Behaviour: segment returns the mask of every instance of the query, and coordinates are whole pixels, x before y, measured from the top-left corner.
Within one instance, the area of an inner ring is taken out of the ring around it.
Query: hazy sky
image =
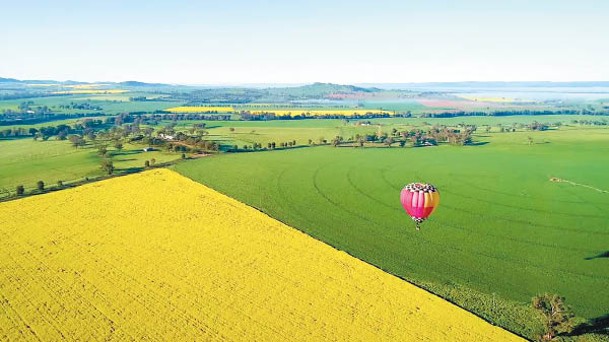
[[[609,0],[578,0],[442,1],[438,0],[402,1],[240,1],[236,0],[200,1],[56,1],[0,0],[0,77],[95,81],[113,81],[136,80],[151,82],[210,84],[215,83],[301,83],[318,81],[339,83],[492,80],[505,81],[548,80],[552,81],[609,80]]]

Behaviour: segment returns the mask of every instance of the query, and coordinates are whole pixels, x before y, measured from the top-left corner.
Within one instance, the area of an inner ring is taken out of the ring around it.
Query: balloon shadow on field
[[[598,334],[605,335],[609,336],[609,314],[605,314],[605,315],[595,318],[589,320],[588,322],[580,324],[575,327],[572,332],[564,335],[568,336],[577,336],[585,334],[593,333]]]
[[[597,255],[589,257],[583,258],[586,260],[590,260],[604,258],[609,258],[609,251],[605,251]]]

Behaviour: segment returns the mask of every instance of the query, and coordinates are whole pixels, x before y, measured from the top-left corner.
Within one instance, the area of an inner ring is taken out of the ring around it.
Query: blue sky
[[[334,82],[338,83],[460,81],[511,81],[548,80],[552,81],[609,80],[609,1],[596,0],[563,1],[559,0],[465,1],[316,1],[12,1],[0,0],[3,15],[0,24],[0,76],[27,79],[45,79],[97,81],[138,80],[152,82],[203,84]]]

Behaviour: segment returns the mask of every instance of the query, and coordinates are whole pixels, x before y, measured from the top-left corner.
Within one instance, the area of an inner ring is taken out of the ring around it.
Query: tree
[[[86,142],[85,141],[81,136],[77,135],[71,135],[69,138],[69,140],[75,148],[82,147],[80,146],[85,146]]]
[[[123,149],[123,145],[120,141],[116,141],[118,142],[115,142],[114,147],[119,151],[121,151]]]
[[[40,180],[40,181],[37,182],[37,188],[38,190],[43,191],[45,186],[44,182]]]
[[[16,188],[16,194],[19,196],[23,195],[25,191],[24,186],[22,185],[18,185]]]
[[[181,159],[186,159],[186,155],[187,154],[183,153],[182,152]]]
[[[391,147],[391,146],[394,142],[393,138],[389,137],[387,137],[383,142],[387,147]]]
[[[151,158],[150,160],[150,164],[153,165],[156,163],[156,159],[155,158]]]
[[[103,145],[98,147],[98,154],[101,156],[106,156],[107,152],[107,147]]]
[[[57,186],[60,188],[64,187],[63,186],[63,182],[64,181],[60,180],[57,182]]]
[[[114,171],[114,168],[112,160],[108,158],[106,158],[102,160],[100,164],[101,169],[109,175],[112,175]]]
[[[544,334],[541,336],[541,340],[551,341],[558,333],[567,333],[572,331],[574,326],[574,315],[569,307],[564,302],[565,298],[558,295],[545,293],[541,295],[535,296],[532,300],[533,307],[541,314],[545,330]]]
[[[146,160],[144,164],[145,169],[146,168],[149,168],[150,166],[150,161],[148,160]]]
[[[340,136],[336,136],[332,141],[332,145],[335,147],[336,147],[341,143],[342,139]]]

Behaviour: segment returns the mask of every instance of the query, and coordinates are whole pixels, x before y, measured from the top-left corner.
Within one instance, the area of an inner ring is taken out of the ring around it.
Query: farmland
[[[62,191],[0,204],[0,340],[138,340],[149,339],[172,340],[294,340],[410,340],[423,337],[430,340],[477,341],[515,341],[520,339],[445,301],[307,236],[239,202],[167,170],[159,169]]]
[[[600,91],[580,100],[581,91],[558,98],[530,93],[531,102],[519,101],[530,94],[471,90],[437,91],[386,90],[329,84],[279,88],[202,88],[128,82],[121,84],[15,84],[0,90],[0,141],[0,199],[7,200],[61,189],[38,197],[81,194],[62,203],[75,203],[73,212],[89,213],[78,204],[85,191],[103,199],[113,191],[118,201],[126,195],[115,188],[95,194],[109,184],[121,184],[123,178],[72,188],[105,178],[135,173],[164,164],[192,179],[247,204],[331,246],[441,296],[499,326],[532,339],[540,334],[539,318],[529,305],[532,296],[546,291],[562,295],[578,316],[576,323],[603,322],[607,314],[607,232],[609,217],[603,210],[607,205],[607,143],[609,139],[607,103]],[[439,187],[442,198],[440,207],[418,233],[398,203],[400,188],[411,181],[427,181]],[[140,199],[150,224],[171,219],[187,227],[205,216],[175,208],[160,193],[141,186]],[[46,224],[35,220],[51,217],[42,201],[40,209],[23,216],[36,227]],[[125,220],[124,231],[133,232],[134,223],[119,208],[103,204]],[[118,220],[104,210],[75,221],[97,219]],[[434,134],[447,131],[454,136],[468,135],[466,140],[450,141]],[[137,337],[146,335],[148,328],[125,327]],[[172,327],[161,325],[162,334],[180,334]],[[144,174],[173,180],[161,170]],[[93,91],[88,94],[57,94],[53,91]],[[159,256],[138,246],[138,251],[153,259]],[[166,302],[186,304],[185,298],[169,298]],[[597,323],[590,323],[586,331],[601,331]],[[192,208],[190,199],[179,200],[181,206]],[[153,312],[165,312],[162,299]],[[168,251],[158,240],[152,246]],[[30,203],[31,198],[6,203]],[[163,265],[182,261],[163,259]],[[44,181],[45,190],[38,188],[37,181]],[[416,135],[423,136],[426,143],[417,142]],[[182,192],[190,191],[182,179]],[[207,286],[193,280],[192,287]],[[226,292],[212,296],[224,300]],[[152,277],[155,271],[148,269],[145,276]],[[64,235],[57,229],[48,234]],[[105,259],[115,265],[119,259]]]
[[[74,89],[76,90],[57,91],[52,93],[55,94],[64,94],[62,95],[71,94],[117,94],[126,93],[127,91],[128,90],[120,89]]]
[[[2,162],[0,182],[0,198],[10,192],[14,192],[16,186],[23,185],[26,190],[33,190],[38,181],[42,181],[49,187],[55,186],[59,180],[66,185],[73,182],[78,182],[87,178],[94,179],[103,176],[103,171],[98,167],[102,158],[95,147],[89,146],[74,148],[66,141],[40,141],[36,142],[29,139],[17,139],[8,141],[1,141],[0,159]],[[131,145],[127,145],[121,151],[111,150],[117,174],[129,173],[143,168],[145,160],[155,159],[159,163],[179,159],[179,155],[159,151],[143,152],[141,148]]]
[[[166,111],[174,113],[231,113],[235,111],[234,107],[224,106],[180,106],[176,107],[167,108]]]
[[[500,325],[528,336],[534,336],[529,325],[532,318],[526,309],[531,297],[540,292],[555,292],[565,296],[578,315],[587,318],[601,317],[607,313],[609,294],[605,285],[609,278],[605,265],[609,216],[604,209],[609,203],[607,193],[563,182],[552,182],[550,178],[555,177],[609,191],[607,159],[597,158],[608,153],[609,129],[566,129],[557,131],[492,134],[480,138],[486,144],[461,148],[449,146],[413,149],[385,148],[320,147],[291,151],[230,155],[180,164],[176,170],[221,192],[253,206],[286,223],[359,258],[440,294]],[[443,199],[434,217],[418,233],[399,205],[399,189],[412,180],[429,182],[439,187]],[[529,135],[534,143],[527,143]]]
[[[252,114],[274,113],[278,116],[291,116],[295,115],[318,116],[336,116],[336,115],[349,117],[350,116],[360,115],[375,114],[391,114],[388,112],[383,110],[375,109],[333,109],[330,108],[328,109],[271,109],[262,111],[258,110],[251,111]]]

